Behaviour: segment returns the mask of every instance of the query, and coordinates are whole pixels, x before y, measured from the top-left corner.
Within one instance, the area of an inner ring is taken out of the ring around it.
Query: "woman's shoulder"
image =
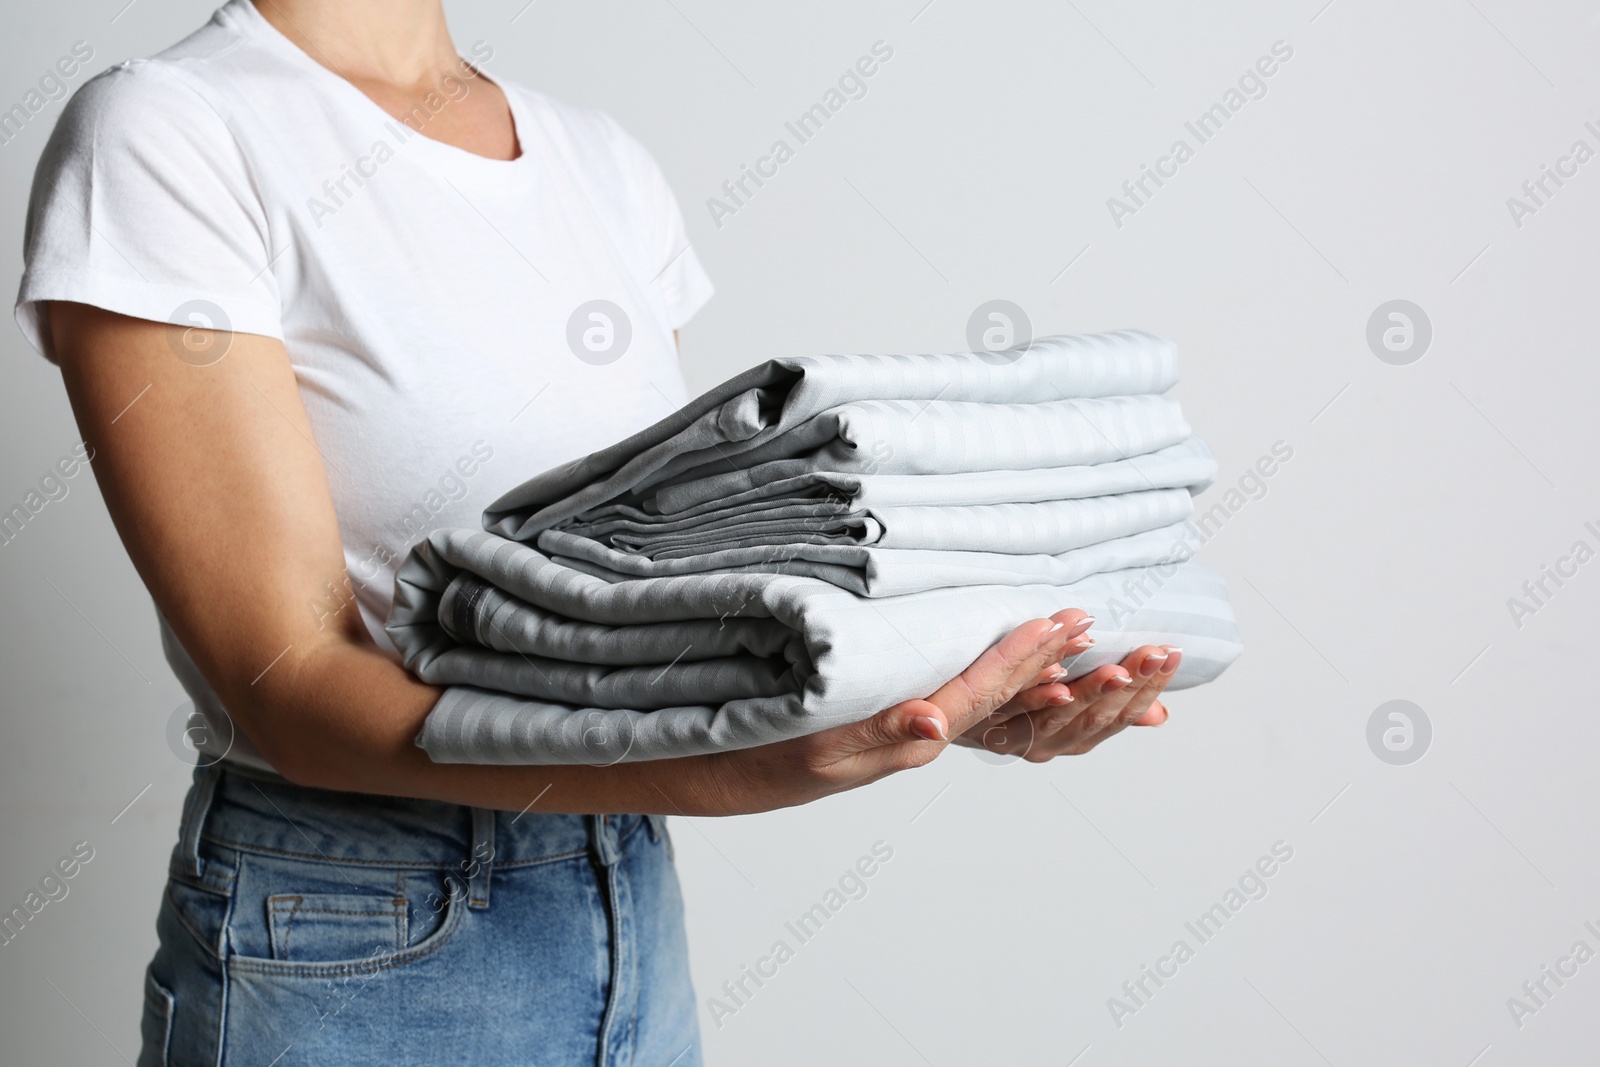
[[[194,92],[183,77],[175,73],[172,62],[160,59],[131,59],[119,63],[94,76],[79,87],[63,112],[61,125],[80,124],[111,127],[124,122],[136,129],[165,115],[204,107],[203,98]]]
[[[85,82],[67,102],[48,141],[39,165],[40,173],[60,175],[64,171],[110,168],[120,170],[129,165],[152,167],[159,162],[183,169],[205,160],[225,159],[232,150],[233,138],[227,124],[199,92],[165,60],[151,59],[122,61]]]
[[[131,129],[138,130],[172,115],[189,117],[210,111],[200,84],[238,66],[234,61],[243,42],[240,34],[220,18],[220,13],[203,27],[152,57],[127,59],[112,66],[80,85],[65,109],[62,121],[98,125],[127,120]]]

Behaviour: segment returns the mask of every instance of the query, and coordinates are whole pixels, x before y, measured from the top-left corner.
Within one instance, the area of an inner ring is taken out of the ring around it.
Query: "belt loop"
[[[472,815],[472,849],[468,864],[469,909],[486,910],[490,903],[490,883],[495,847],[496,814],[492,809],[474,808],[470,810]]]
[[[184,873],[198,880],[203,874],[200,853],[201,837],[205,822],[213,801],[217,784],[223,772],[220,761],[196,769],[193,784],[185,799],[179,847],[183,862]]]
[[[588,817],[591,842],[591,848],[597,860],[602,866],[609,867],[615,865],[620,857],[620,843],[615,828],[607,815],[592,815]]]

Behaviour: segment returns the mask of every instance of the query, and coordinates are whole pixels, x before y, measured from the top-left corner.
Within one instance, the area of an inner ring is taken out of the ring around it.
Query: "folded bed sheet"
[[[823,470],[807,458],[771,462],[656,488],[643,495],[646,522],[659,516],[665,519],[767,501],[803,502],[829,498],[847,501],[857,508],[921,506],[966,506],[1082,499],[1152,489],[1183,487],[1197,493],[1215,481],[1216,463],[1210,451],[1198,437],[1190,437],[1177,444],[1148,453],[1099,464],[922,475]],[[585,512],[588,519],[623,513],[623,505],[605,505]]]
[[[861,719],[905,698],[930,694],[1021,621],[1077,606],[1097,616],[1095,648],[1066,666],[1075,677],[1147,643],[1177,643],[1186,650],[1175,688],[1215,678],[1242,650],[1224,585],[1210,570],[1190,563],[1192,496],[1214,480],[1216,463],[1164,391],[1177,381],[1174,347],[1145,333],[1047,338],[1008,355],[806,357],[771,361],[732,379],[622,442],[528,480],[490,505],[481,531],[441,530],[416,547],[399,572],[388,631],[411,671],[446,690],[417,740],[436,761],[481,763],[597,763],[675,757],[762,744]]]
[[[1214,480],[1215,461],[1199,439],[1192,438],[1140,456],[1093,465],[941,475],[901,475],[814,471],[781,477],[775,472],[743,471],[703,478],[637,497],[637,504],[605,504],[538,534],[536,543],[551,556],[635,577],[681,575],[731,569],[768,569],[823,578],[865,596],[886,596],[956,584],[1027,584],[1076,581],[1090,573],[1160,562],[1192,512],[1192,496]]]
[[[770,573],[723,573],[688,577],[611,580],[571,568],[528,546],[480,531],[435,532],[415,550],[400,572],[389,631],[410,669],[426,682],[450,687],[428,718],[419,742],[437,762],[544,764],[654,759],[728,750],[772,742],[864,718],[900,700],[928,694],[969,665],[983,650],[1021,621],[1076,606],[1097,616],[1095,648],[1066,664],[1075,676],[1119,658],[1143,643],[1176,642],[1186,650],[1174,689],[1216,678],[1241,649],[1221,578],[1169,542],[1169,563],[1096,574],[1071,584],[964,585],[869,600],[814,577]]]
[[[616,444],[532,478],[494,502],[485,514],[486,529],[529,543],[544,529],[649,488],[804,457],[818,470],[903,474],[940,474],[1069,466],[1118,460],[1177,444],[1190,435],[1176,402],[1160,396],[1178,380],[1174,345],[1146,333],[1127,331],[1098,335],[1041,338],[1013,359],[994,361],[975,355],[793,357],[768,361],[708,391],[670,416]]]

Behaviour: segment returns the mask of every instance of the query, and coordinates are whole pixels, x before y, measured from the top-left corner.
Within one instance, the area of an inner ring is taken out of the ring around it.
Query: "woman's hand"
[[[736,814],[791,806],[870,783],[895,772],[925,765],[945,750],[952,738],[978,728],[993,715],[1012,707],[1024,688],[1043,689],[1036,681],[1064,656],[1076,654],[1092,644],[1081,636],[1093,620],[1077,609],[1067,609],[1047,619],[1033,620],[1018,627],[930,697],[902,702],[866,720],[779,743],[706,757],[705,773],[678,790],[683,814]]]
[[[1183,654],[1177,647],[1147,645],[1134,650],[1118,665],[1107,664],[1070,683],[1063,682],[1069,671],[1055,664],[1045,668],[1023,690],[958,739],[958,743],[1042,763],[1060,755],[1082,755],[1129,726],[1160,726],[1169,716],[1158,697],[1175,675]]]

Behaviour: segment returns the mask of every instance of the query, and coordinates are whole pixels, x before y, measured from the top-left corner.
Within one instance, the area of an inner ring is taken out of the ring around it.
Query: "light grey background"
[[[1593,412],[1600,160],[1591,161],[1519,229],[1505,201],[1582,137],[1596,110],[1600,20],[1591,4],[1456,0],[1190,4],[839,0],[786,6],[710,0],[452,2],[457,43],[491,42],[493,72],[613,113],[654,151],[675,187],[719,296],[684,333],[685,364],[696,388],[780,353],[960,349],[971,309],[994,297],[1017,301],[1042,333],[1137,326],[1175,338],[1184,354],[1181,400],[1225,472],[1209,503],[1281,439],[1294,455],[1202,553],[1229,577],[1250,651],[1218,685],[1175,697],[1169,726],[1119,738],[1089,757],[1000,767],[954,751],[927,769],[799,810],[748,818],[674,822],[702,1002],[755,960],[877,840],[894,858],[734,1016],[702,1019],[711,1064],[1572,1064],[1594,1062],[1600,962],[1589,963],[1518,1029],[1506,1001],[1600,922],[1599,720],[1590,686],[1600,562],[1589,563],[1518,629],[1506,601],[1600,522]],[[162,732],[182,693],[162,663],[151,607],[86,474],[0,552],[5,713],[0,726],[0,908],[8,911],[76,840],[91,842],[96,857],[0,956],[0,1062],[112,1064],[131,1058],[157,899],[187,777]],[[95,2],[14,8],[0,50],[0,108],[11,106],[76,39],[93,43],[93,68],[157,51],[206,19],[207,2]],[[77,439],[56,371],[2,329],[0,504],[9,509]],[[738,215],[716,227],[704,203],[881,38],[895,57]],[[1135,215],[1115,226],[1105,200],[1159,155],[1279,39],[1294,58]],[[1280,839],[1294,859],[1120,1029],[1106,1001],[1187,932],[1185,928]],[[31,169],[61,106],[53,103],[0,152],[0,237],[15,281]],[[1433,324],[1432,348],[1409,367],[1381,363],[1365,342],[1368,315],[1396,297],[1417,302]],[[1390,699],[1413,700],[1432,720],[1432,749],[1408,767],[1382,763],[1366,745],[1367,718]]]

